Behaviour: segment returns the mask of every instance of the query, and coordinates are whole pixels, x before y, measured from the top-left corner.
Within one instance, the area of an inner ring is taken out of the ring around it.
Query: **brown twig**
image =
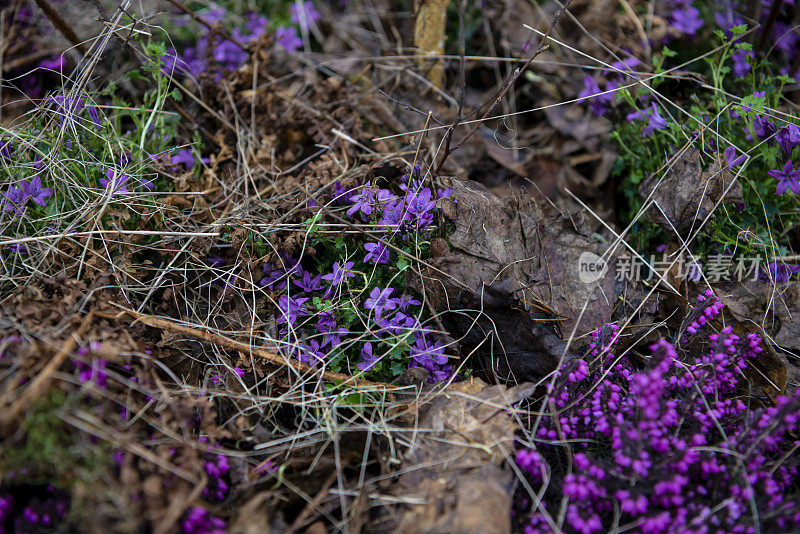
[[[292,368],[300,372],[314,374],[327,381],[340,382],[342,386],[351,385],[363,388],[381,390],[397,389],[394,385],[386,383],[368,381],[341,373],[323,370],[303,363],[290,360],[272,351],[266,349],[230,339],[215,333],[177,323],[169,319],[139,313],[129,309],[124,308],[117,314],[111,314],[97,313],[98,316],[119,320],[126,315],[148,326],[189,336],[218,345],[227,349],[239,351],[247,355],[254,355],[277,365]]]
[[[493,100],[489,108],[477,122],[477,123],[451,150],[449,143],[433,174],[438,174],[445,162],[452,152],[459,148],[479,129],[482,124],[500,102],[521,75],[531,64],[547,47],[545,43],[561,16],[570,6],[572,0],[567,0],[563,7],[556,12],[545,34],[542,36],[536,49],[529,59],[522,66],[515,69],[510,75],[504,84],[498,95]],[[457,117],[455,125],[459,121]],[[486,104],[484,103],[477,109]]]
[[[86,54],[88,48],[84,42],[78,38],[72,29],[52,7],[46,0],[33,0],[42,11],[48,19],[58,31],[82,53]]]

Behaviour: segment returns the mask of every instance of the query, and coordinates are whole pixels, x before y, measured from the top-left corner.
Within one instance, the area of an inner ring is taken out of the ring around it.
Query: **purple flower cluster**
[[[221,77],[223,71],[234,71],[244,64],[249,56],[247,51],[239,45],[247,45],[258,40],[266,33],[268,22],[266,18],[255,13],[250,13],[247,17],[247,21],[244,30],[236,28],[230,33],[234,41],[221,37],[204,26],[200,30],[200,34],[194,46],[185,47],[182,55],[177,53],[174,48],[169,50],[161,59],[163,72],[171,75],[176,71],[195,76],[208,72],[217,71],[217,78]],[[221,23],[225,18],[227,14],[224,8],[214,5],[210,11],[203,18],[209,24]]]
[[[228,480],[230,467],[226,456],[219,454],[213,454],[211,460],[204,461],[203,468],[208,477],[208,482],[202,493],[203,498],[212,501],[223,501],[228,494],[230,488]]]
[[[355,340],[356,333],[347,328],[354,321],[351,312],[340,313],[340,303],[347,291],[352,291],[351,281],[356,275],[356,263],[343,258],[333,264],[330,272],[306,271],[297,259],[281,254],[279,266],[264,265],[265,275],[259,285],[278,292],[276,324],[280,326],[277,334],[288,341],[290,356],[312,365],[330,361],[333,354],[339,362],[345,350],[354,350],[354,368],[363,371],[388,370],[382,359],[392,353],[392,371],[397,373],[398,346],[408,354],[407,367],[425,367],[432,382],[449,379],[454,373],[444,352],[444,347],[420,322],[419,313],[410,307],[422,306],[420,300],[398,288],[373,286],[365,288],[360,315],[361,323],[369,327],[371,339]],[[432,232],[437,199],[449,196],[447,189],[434,196],[432,189],[424,186],[420,168],[416,166],[402,181],[400,194],[368,184],[347,189],[339,183],[335,183],[331,203],[344,207],[349,216],[376,223],[381,238],[363,244],[364,254],[362,262],[377,278],[393,268],[391,245],[410,241],[413,237]],[[351,342],[337,349],[349,335]]]
[[[15,493],[0,493],[0,534],[19,532],[46,532],[55,531],[59,526],[64,524],[64,520],[70,504],[63,497],[56,495],[52,486],[47,486],[46,491],[47,496],[31,498],[25,501],[15,499]]]
[[[417,164],[409,177],[408,173],[402,177],[401,189],[405,193],[402,197],[395,195],[390,190],[368,185],[360,187],[349,199],[353,204],[346,212],[351,217],[360,212],[362,220],[374,219],[385,233],[392,235],[398,234],[402,236],[428,227],[433,224],[437,198],[449,197],[449,191],[444,191],[435,196],[430,188],[424,187],[420,168]],[[388,260],[388,252],[382,247],[373,253],[378,244],[368,244],[366,248],[370,253],[365,260],[371,259],[378,264]]]
[[[78,373],[78,378],[81,383],[93,382],[101,388],[105,388],[108,376],[106,371],[107,362],[104,358],[92,359],[91,365],[81,361],[75,361],[74,365]],[[96,351],[100,348],[100,343],[96,342],[92,342],[87,346],[82,347],[78,349],[77,354],[84,357]]]
[[[3,209],[20,216],[24,213],[28,201],[32,201],[42,207],[46,206],[48,197],[52,196],[53,190],[42,186],[41,177],[35,176],[29,181],[20,178],[18,185],[14,186],[10,185],[4,196],[3,203]]]
[[[224,520],[213,515],[204,508],[198,506],[194,506],[187,511],[184,519],[180,523],[183,534],[227,534],[226,523]]]
[[[657,106],[654,102],[650,107],[628,113],[625,119],[629,122],[636,120],[646,121],[647,124],[643,131],[643,138],[653,134],[656,129],[667,129],[669,124],[660,114]]]
[[[215,72],[218,80],[224,71],[235,71],[247,61],[249,54],[243,47],[258,41],[267,33],[269,20],[257,13],[248,13],[245,28],[234,28],[231,34],[232,40],[221,37],[204,26],[200,30],[200,34],[194,46],[187,46],[180,55],[173,47],[161,58],[163,71],[168,74],[178,71],[195,77],[208,72]],[[302,28],[307,29],[320,18],[320,14],[314,7],[310,0],[302,4],[291,6],[291,21]],[[295,52],[304,45],[298,34],[297,27],[292,25],[275,29],[275,42],[289,52]],[[207,24],[222,24],[227,16],[226,10],[215,4],[202,18]]]
[[[792,276],[800,271],[800,265],[794,264],[789,264],[781,262],[771,262],[766,265],[766,268],[761,267],[759,271],[758,277],[760,281],[770,283],[770,284],[785,283],[789,281]]]
[[[716,298],[711,290],[707,290],[704,294],[698,295],[697,300],[697,306],[692,306],[690,311],[687,316],[686,321],[689,325],[685,330],[691,334],[695,334],[710,320],[718,316],[724,306],[720,300]]]
[[[705,533],[750,533],[759,525],[762,532],[793,531],[800,528],[800,502],[798,494],[799,457],[791,454],[800,444],[795,432],[800,418],[800,394],[777,398],[773,407],[759,408],[745,405],[743,371],[763,351],[761,338],[753,332],[741,338],[728,326],[715,333],[706,319],[719,313],[722,304],[712,295],[700,295],[692,320],[691,344],[674,345],[662,339],[650,347],[651,355],[645,367],[640,369],[626,353],[618,357],[571,361],[559,371],[554,384],[548,388],[552,408],[535,429],[534,442],[517,453],[516,463],[545,498],[531,515],[525,533],[551,532],[547,522],[564,504],[565,532],[588,534],[614,529],[614,525],[635,525],[635,531],[650,534],[682,532]],[[619,329],[607,324],[593,335],[592,356],[612,350]],[[563,469],[564,447],[571,447],[571,468]]]
[[[672,0],[672,13],[670,17],[670,24],[672,28],[685,35],[694,36],[705,24],[698,9],[692,5],[692,0]]]
[[[48,102],[54,104],[55,110],[61,124],[67,123],[71,125],[74,118],[79,112],[85,109],[87,114],[94,125],[99,128],[101,125],[99,110],[93,105],[86,105],[86,95],[68,96],[60,93],[47,98]]]
[[[584,78],[584,88],[579,94],[578,103],[588,100],[591,107],[597,115],[605,115],[613,105],[616,94],[616,91],[627,75],[626,74],[642,62],[633,56],[621,61],[616,61],[610,64],[610,69],[602,71],[598,77],[594,77],[587,75]],[[600,83],[603,83],[603,88],[600,87]]]
[[[782,168],[768,171],[769,176],[777,180],[776,195],[782,195],[788,191],[800,196],[800,170],[794,167],[792,155],[795,147],[800,144],[800,128],[795,124],[788,124],[779,128],[767,115],[756,115],[753,120],[753,133],[761,139],[770,143],[776,142],[780,148],[786,159]]]

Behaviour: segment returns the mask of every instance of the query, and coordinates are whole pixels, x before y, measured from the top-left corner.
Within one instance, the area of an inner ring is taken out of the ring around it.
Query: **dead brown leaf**
[[[683,236],[697,230],[719,203],[742,202],[742,188],[722,157],[718,153],[709,167],[704,171],[701,152],[695,149],[690,149],[678,159],[663,177],[658,172],[646,179],[640,186],[640,196],[645,200],[650,199],[656,204],[646,212],[649,219],[657,223],[669,234],[677,233]]]

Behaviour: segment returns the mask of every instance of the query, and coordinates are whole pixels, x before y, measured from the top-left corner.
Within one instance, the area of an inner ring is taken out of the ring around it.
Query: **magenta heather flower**
[[[517,454],[517,463],[543,498],[540,509],[551,510],[566,506],[565,532],[605,532],[619,525],[636,525],[635,531],[648,533],[699,532],[752,533],[755,521],[762,532],[796,530],[800,523],[797,478],[800,473],[798,459],[792,453],[798,442],[792,433],[800,420],[800,394],[776,399],[774,407],[760,408],[743,403],[743,392],[748,389],[743,371],[763,350],[761,337],[752,332],[740,337],[729,325],[716,332],[707,321],[720,313],[722,305],[711,292],[704,293],[685,321],[700,325],[699,316],[710,334],[689,331],[688,342],[677,346],[663,339],[652,345],[643,367],[637,367],[624,355],[610,358],[616,363],[610,369],[603,358],[570,361],[557,372],[553,387],[548,389],[551,408],[538,419],[534,447],[521,449]],[[539,509],[532,514],[526,533],[550,531]],[[616,333],[604,327],[597,331],[595,348],[607,344],[600,340]],[[571,447],[572,469],[564,470],[564,447]]]
[[[181,524],[182,534],[227,534],[226,525],[225,521],[213,515],[204,508],[198,506],[194,506],[189,509]]]
[[[214,454],[212,459],[207,461],[203,464],[203,468],[208,476],[208,485],[203,489],[202,496],[209,500],[223,501],[228,494],[230,488],[228,480],[230,467],[226,456],[219,454]]]
[[[64,64],[64,55],[53,55],[48,58],[42,59],[39,63],[39,67],[50,70],[59,71],[61,70]]]
[[[772,170],[768,171],[769,175],[779,181],[776,190],[776,195],[783,195],[789,188],[795,194],[800,195],[800,170],[794,170],[791,160],[788,160],[785,164],[782,170]]]
[[[396,304],[393,299],[390,298],[395,289],[391,288],[387,288],[382,290],[376,286],[371,292],[369,298],[366,300],[364,305],[366,310],[373,310],[376,317],[380,317],[384,311],[390,311],[396,309]]]

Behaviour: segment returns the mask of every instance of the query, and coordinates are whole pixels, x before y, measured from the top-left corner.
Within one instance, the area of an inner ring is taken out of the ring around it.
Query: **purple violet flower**
[[[783,195],[789,188],[795,194],[800,195],[800,170],[795,170],[790,159],[785,164],[782,170],[772,170],[768,171],[769,175],[779,181],[776,190],[776,195]]]
[[[322,279],[330,282],[332,286],[338,286],[346,278],[352,278],[356,274],[350,271],[354,266],[354,262],[345,262],[342,267],[339,262],[335,262],[333,266],[333,272],[322,276]]]
[[[417,306],[421,305],[421,302],[417,300],[411,295],[407,294],[404,294],[397,298],[394,299],[398,306],[401,311],[407,311],[409,305],[413,305]]]
[[[376,243],[368,243],[363,246],[368,252],[363,261],[363,263],[370,261],[377,264],[385,264],[389,262],[390,254],[386,246]]]
[[[736,157],[736,148],[732,146],[725,149],[724,154],[728,165],[731,169],[741,164],[750,157],[745,153],[740,156]]]
[[[446,364],[448,360],[447,356],[443,354],[445,348],[440,341],[430,344],[425,336],[422,336],[416,340],[415,345],[411,347],[411,358],[430,371],[431,364],[441,365]]]
[[[23,188],[19,187],[9,186],[9,188],[5,194],[5,199],[3,203],[4,210],[12,212],[18,215],[22,215],[25,210],[25,205],[28,200]]]
[[[127,188],[127,184],[129,179],[128,175],[123,175],[117,176],[115,169],[108,169],[106,172],[107,179],[99,179],[100,185],[104,187],[112,197],[117,193],[126,194],[130,192]]]
[[[796,145],[800,143],[800,129],[797,125],[791,124],[789,126],[781,128],[778,132],[775,137],[778,143],[785,155],[789,156]]]
[[[396,304],[393,299],[390,298],[395,289],[391,288],[387,288],[382,290],[376,286],[371,292],[369,298],[366,300],[364,305],[366,310],[374,310],[375,316],[380,317],[383,312],[393,310],[396,308]]]
[[[762,266],[759,270],[758,279],[763,282],[778,283],[785,283],[790,280],[791,276],[800,272],[800,265],[772,262],[767,265],[765,270]]]
[[[302,39],[298,36],[296,28],[292,26],[280,27],[275,32],[275,38],[279,45],[281,46],[289,52],[294,52],[301,48],[303,44]]]
[[[420,222],[424,221],[428,215],[428,213],[436,207],[436,201],[430,197],[432,197],[431,190],[427,187],[422,189],[419,193],[409,195],[407,198],[407,212],[416,216]]]
[[[218,23],[223,21],[226,15],[226,11],[224,7],[222,7],[215,3],[211,3],[208,13],[204,14],[200,17],[202,20],[208,24],[213,24]]]
[[[379,360],[379,356],[373,354],[373,348],[371,342],[366,342],[363,347],[360,353],[362,357],[363,361],[357,364],[357,368],[362,371],[368,370],[374,366]]]
[[[754,118],[754,124],[753,129],[756,135],[763,140],[773,135],[777,131],[775,126],[773,122],[767,117],[763,115],[759,115]]]
[[[310,298],[300,298],[294,299],[286,294],[284,294],[279,297],[279,303],[280,315],[276,321],[277,325],[286,322],[293,326],[299,316],[307,315],[307,311],[304,304]]]
[[[174,164],[183,164],[188,171],[192,170],[195,167],[196,159],[190,148],[185,148],[180,150],[176,153],[170,156],[170,162]],[[200,161],[207,164],[211,160],[208,158],[200,158]]]
[[[752,51],[742,49],[735,52],[732,56],[734,77],[738,78],[742,78],[747,75],[751,68],[749,60],[755,57]]]
[[[320,283],[321,275],[317,275],[316,277],[312,278],[309,271],[304,272],[302,280],[294,280],[293,283],[304,291],[309,292],[317,291],[323,289],[323,287]]]
[[[330,331],[335,328],[337,324],[336,319],[333,313],[328,311],[318,313],[318,320],[315,326],[320,333],[325,333]]]
[[[100,129],[101,125],[100,116],[97,107],[93,106],[87,106],[86,109],[87,113],[95,126]]]
[[[51,188],[42,188],[41,178],[38,176],[34,176],[29,183],[24,180],[20,180],[20,184],[28,199],[41,206],[45,206],[47,202],[46,199],[51,196],[53,192]]]
[[[352,216],[359,211],[365,215],[369,216],[373,212],[372,204],[375,194],[374,190],[367,186],[362,186],[360,189],[361,192],[354,195],[348,199],[354,203],[347,211],[347,216]]]
[[[686,35],[694,36],[699,29],[703,27],[704,23],[700,15],[700,11],[690,4],[678,8],[673,11],[670,22],[673,27]]]
[[[614,93],[605,93],[599,86],[598,82],[591,76],[585,74],[584,81],[584,89],[579,93],[577,103],[590,99],[589,104],[597,115],[604,115],[608,110],[606,106],[613,103]]]
[[[656,129],[664,129],[668,127],[668,123],[659,113],[656,104],[653,104],[651,108],[651,112],[648,118],[648,125],[643,132],[643,136],[646,137],[653,134]]]

